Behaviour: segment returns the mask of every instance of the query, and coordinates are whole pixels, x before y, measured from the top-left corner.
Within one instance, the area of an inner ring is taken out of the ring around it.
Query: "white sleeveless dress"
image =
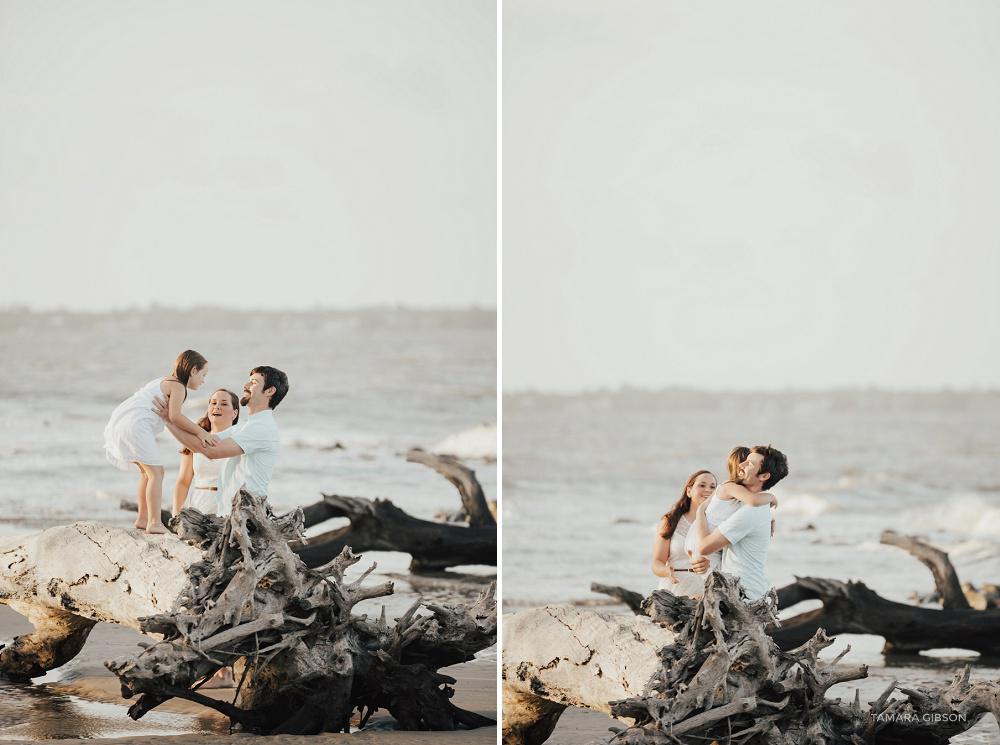
[[[742,503],[738,500],[734,499],[726,501],[718,499],[713,493],[706,509],[706,520],[708,524],[709,533],[714,532],[721,524],[738,510]],[[706,575],[712,571],[716,570],[721,562],[721,552],[716,552],[709,556],[710,566]],[[685,550],[690,550],[695,557],[699,558],[700,554],[695,547],[695,541],[693,531],[686,539]]]
[[[674,577],[678,580],[679,584],[673,584],[669,578],[660,578],[658,589],[667,590],[673,594],[686,596],[701,595],[704,590],[704,574],[697,574],[692,571],[676,571],[680,569],[690,570],[691,566],[690,560],[686,552],[685,543],[687,536],[691,533],[692,523],[682,515],[671,538],[668,562],[675,570]]]
[[[219,477],[224,463],[223,459],[213,460],[197,452],[193,452],[193,465],[194,475],[191,493],[184,507],[192,507],[205,514],[219,515],[220,511],[218,485]]]
[[[163,466],[163,460],[155,441],[155,436],[164,430],[165,423],[153,410],[153,397],[163,395],[160,386],[164,378],[159,378],[147,384],[115,409],[104,431],[106,457],[114,465],[124,471],[140,471],[136,463],[154,466]]]

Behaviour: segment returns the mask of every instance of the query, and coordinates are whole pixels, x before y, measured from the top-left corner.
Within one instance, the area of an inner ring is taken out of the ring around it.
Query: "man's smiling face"
[[[244,395],[240,403],[244,406],[255,406],[259,404],[267,405],[267,397],[263,395],[264,387],[264,377],[259,373],[255,373],[250,376],[249,380],[244,386]]]
[[[750,487],[758,485],[761,483],[760,467],[764,459],[763,455],[752,451],[744,462],[740,464],[740,482],[745,486]]]

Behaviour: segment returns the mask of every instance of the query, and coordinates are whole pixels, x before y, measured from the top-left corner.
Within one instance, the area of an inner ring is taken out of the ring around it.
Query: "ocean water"
[[[790,475],[773,490],[780,500],[767,569],[773,585],[779,588],[801,575],[861,581],[890,600],[909,602],[913,593],[927,594],[934,588],[930,571],[905,551],[878,543],[883,529],[917,536],[948,552],[962,582],[1000,583],[1000,392],[893,393],[868,390],[744,394],[668,390],[656,392],[628,390],[572,395],[513,394],[503,397],[503,599],[505,612],[559,601],[628,612],[589,590],[591,582],[622,586],[648,595],[658,584],[649,567],[655,524],[679,497],[689,474],[704,467],[725,479],[727,455],[734,445],[772,444],[789,457]],[[869,664],[869,680],[837,687],[836,695],[853,697],[854,687],[861,687],[863,701],[875,698],[893,678],[912,685],[945,684],[966,663],[973,664],[973,678],[1000,679],[1000,664],[955,647],[906,660],[881,656],[881,637],[845,635],[823,655],[832,657],[849,643],[853,647],[843,664]],[[975,730],[1000,741],[991,716]],[[784,618],[807,609],[803,603]]]
[[[252,367],[267,364],[286,371],[291,391],[274,412],[281,435],[281,450],[268,495],[276,513],[318,501],[323,493],[389,499],[414,516],[433,520],[437,512],[461,507],[456,489],[431,469],[404,461],[407,450],[416,446],[429,449],[449,437],[453,448],[470,445],[468,465],[475,470],[488,499],[496,499],[496,464],[482,438],[483,424],[496,428],[496,313],[490,310],[420,311],[401,309],[293,312],[240,311],[205,308],[183,311],[156,308],[145,311],[93,314],[7,310],[0,313],[0,354],[6,374],[0,395],[0,535],[15,535],[82,520],[97,520],[113,526],[131,527],[136,515],[118,509],[121,498],[134,499],[138,476],[115,469],[104,457],[102,431],[114,407],[148,381],[169,373],[177,355],[186,348],[196,349],[208,359],[208,377],[202,389],[190,391],[183,412],[194,421],[203,416],[211,392],[222,386],[240,393]],[[397,580],[397,595],[385,601],[390,614],[408,607],[419,594],[408,584],[408,554],[372,552],[354,568],[359,572],[375,560],[380,567],[370,581]],[[176,442],[166,431],[157,439],[166,464],[163,505],[169,509],[180,456]],[[459,600],[497,573],[494,567],[466,567],[460,572],[477,575],[454,592],[439,590],[437,600]],[[307,531],[311,537],[347,522],[336,519]]]

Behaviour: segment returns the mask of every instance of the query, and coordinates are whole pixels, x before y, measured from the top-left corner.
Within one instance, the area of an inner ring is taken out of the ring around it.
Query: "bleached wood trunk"
[[[0,649],[0,675],[14,679],[36,677],[67,662],[79,652],[96,622],[106,621],[140,629],[140,617],[168,611],[187,582],[186,568],[203,556],[201,551],[170,536],[149,536],[144,532],[109,527],[95,522],[83,522],[68,526],[59,526],[28,535],[0,538],[0,600],[32,621],[37,630]]]
[[[673,641],[674,634],[654,623],[647,616],[625,616],[585,611],[571,605],[554,605],[504,615],[503,684],[503,739],[509,745],[534,745],[547,739],[566,706],[589,708],[611,714],[610,701],[640,694],[659,667],[656,651]]]

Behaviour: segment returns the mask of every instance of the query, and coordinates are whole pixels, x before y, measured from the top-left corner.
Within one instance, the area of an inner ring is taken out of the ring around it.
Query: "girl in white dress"
[[[693,571],[690,559],[685,549],[685,538],[692,525],[699,507],[715,490],[718,483],[710,471],[702,470],[693,474],[688,480],[677,503],[662,517],[656,531],[653,548],[652,573],[661,578],[658,589],[666,589],[676,595],[696,596],[703,594],[703,574],[698,574]]]
[[[174,491],[172,513],[175,517],[183,507],[190,507],[206,514],[219,514],[217,497],[219,475],[224,463],[223,459],[212,460],[201,454],[186,448],[181,451],[180,470]],[[205,416],[197,424],[205,430],[215,435],[236,424],[239,420],[239,399],[235,393],[226,389],[217,389],[211,396]]]
[[[722,484],[736,482],[733,489],[727,490],[727,497],[723,498],[717,493],[712,495],[706,509],[706,518],[710,533],[714,531],[740,508],[741,504],[755,507],[767,504],[777,506],[777,499],[769,493],[753,493],[738,483],[740,476],[740,467],[752,451],[749,447],[737,446],[731,451],[727,464],[730,478]],[[685,551],[693,559],[702,557],[696,547],[696,538],[694,532],[688,532],[685,539]],[[716,552],[708,557],[710,564],[708,572],[716,570],[721,560],[721,552]]]
[[[194,350],[186,350],[177,358],[172,375],[151,381],[115,409],[104,431],[106,455],[111,463],[123,470],[138,470],[140,474],[137,495],[139,514],[135,527],[148,533],[159,534],[168,532],[161,522],[162,485],[164,473],[163,462],[155,441],[156,435],[164,429],[165,423],[154,411],[154,396],[166,399],[169,419],[174,425],[199,436],[206,447],[217,445],[218,438],[200,428],[181,413],[181,407],[186,397],[187,389],[196,390],[203,384],[207,373],[207,360]]]

